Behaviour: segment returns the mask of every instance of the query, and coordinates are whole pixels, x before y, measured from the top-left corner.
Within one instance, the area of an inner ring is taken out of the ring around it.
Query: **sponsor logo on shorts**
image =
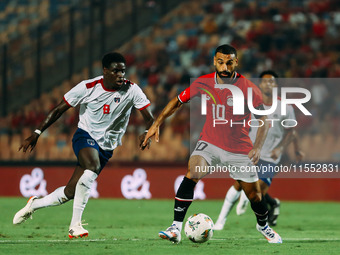
[[[87,143],[92,146],[96,145],[95,144],[95,141],[92,139],[87,139]]]

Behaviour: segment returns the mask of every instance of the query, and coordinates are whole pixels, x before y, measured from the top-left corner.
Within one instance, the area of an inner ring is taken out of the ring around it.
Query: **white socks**
[[[239,201],[236,207],[236,213],[237,215],[241,215],[245,213],[247,209],[247,207],[249,203],[249,201],[244,191],[245,190],[242,190]]]
[[[227,193],[219,216],[217,222],[224,224],[225,221],[227,216],[231,210],[233,206],[239,197],[241,192],[236,190],[234,186],[231,186]]]
[[[242,190],[240,197],[239,203],[242,204],[243,203],[247,203],[248,205],[249,201],[244,191]]]
[[[177,228],[181,231],[182,230],[183,222],[175,221],[174,220],[172,224],[175,224]]]
[[[91,187],[93,183],[96,179],[98,175],[92,171],[90,170],[85,170],[83,174],[78,181],[76,185],[75,192],[73,208],[73,214],[70,226],[71,227],[76,224],[82,223],[81,222],[82,215],[89,198],[90,194]]]
[[[39,199],[35,199],[31,205],[32,209],[36,210],[41,208],[53,206],[57,206],[69,201],[64,192],[64,190],[65,186],[64,186],[56,189],[56,190],[44,197]]]

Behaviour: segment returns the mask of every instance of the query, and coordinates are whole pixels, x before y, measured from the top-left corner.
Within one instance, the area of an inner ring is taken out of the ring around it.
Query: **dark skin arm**
[[[296,161],[299,162],[303,159],[304,155],[303,151],[300,149],[297,132],[296,131],[294,128],[289,128],[291,129],[285,130],[284,138],[282,140],[278,145],[276,148],[274,148],[271,154],[271,156],[275,161],[278,157],[288,145],[292,142],[293,142]]]
[[[182,103],[178,100],[177,96],[170,101],[157,118],[151,127],[150,127],[148,132],[145,137],[144,141],[142,145],[145,146],[147,145],[148,141],[151,137],[155,136],[155,141],[158,142],[159,142],[159,128],[160,126],[164,121],[167,118],[177,111],[182,105]]]
[[[250,158],[254,165],[256,165],[258,162],[260,157],[260,153],[263,145],[265,141],[269,128],[269,123],[266,121],[267,117],[268,116],[263,116],[257,119],[264,121],[264,125],[258,128],[257,134],[256,135],[256,139],[252,150],[249,152],[248,157]]]
[[[38,129],[42,132],[45,130],[57,120],[61,117],[64,112],[71,108],[63,99],[54,109],[52,109],[44,121],[39,125]],[[29,152],[32,152],[38,140],[39,136],[37,133],[33,132],[33,134],[29,137],[25,139],[21,145],[18,150],[19,152],[22,148],[24,153],[29,149]]]
[[[284,137],[283,138],[279,144],[278,144],[276,148],[275,147],[271,153],[271,159],[272,157],[275,161],[277,159],[279,155],[283,152],[284,148],[289,145],[292,140],[294,139],[293,134],[294,129],[292,128],[288,129],[285,129]]]
[[[296,161],[298,162],[302,161],[305,155],[306,154],[302,151],[300,146],[298,134],[296,130],[294,128],[293,132],[292,137],[293,135],[293,141],[295,153]]]
[[[147,130],[150,128],[154,121],[154,119],[150,110],[149,111],[149,107],[146,108],[140,111],[142,115],[145,122],[146,130]],[[150,148],[151,140],[152,139],[146,139],[147,141],[144,146],[144,144],[145,138],[147,133],[145,131],[143,134],[139,136],[140,149],[143,150],[147,147],[148,149]]]

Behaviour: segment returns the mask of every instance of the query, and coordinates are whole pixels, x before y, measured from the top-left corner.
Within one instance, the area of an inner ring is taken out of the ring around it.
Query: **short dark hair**
[[[259,76],[259,78],[261,78],[265,75],[271,75],[275,78],[278,78],[279,77],[277,73],[271,70],[266,70],[262,72],[261,73]]]
[[[112,63],[126,63],[124,56],[117,52],[112,52],[105,54],[102,59],[102,64],[103,68],[109,68]]]
[[[215,57],[218,52],[219,52],[223,54],[235,54],[235,57],[237,57],[237,50],[233,47],[231,45],[225,44],[223,45],[221,45],[216,48],[215,53]]]

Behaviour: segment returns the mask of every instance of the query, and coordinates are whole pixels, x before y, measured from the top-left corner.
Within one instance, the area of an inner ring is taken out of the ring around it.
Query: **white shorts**
[[[208,169],[203,169],[199,170],[200,166],[196,166],[196,171],[200,171],[209,172],[210,174],[217,173],[229,173],[230,177],[236,180],[240,180],[248,183],[252,183],[258,180],[257,170],[256,168],[248,157],[248,155],[241,154],[237,154],[226,151],[210,143],[201,140],[197,142],[196,147],[191,156],[197,155],[201,156],[206,160],[209,165]]]

